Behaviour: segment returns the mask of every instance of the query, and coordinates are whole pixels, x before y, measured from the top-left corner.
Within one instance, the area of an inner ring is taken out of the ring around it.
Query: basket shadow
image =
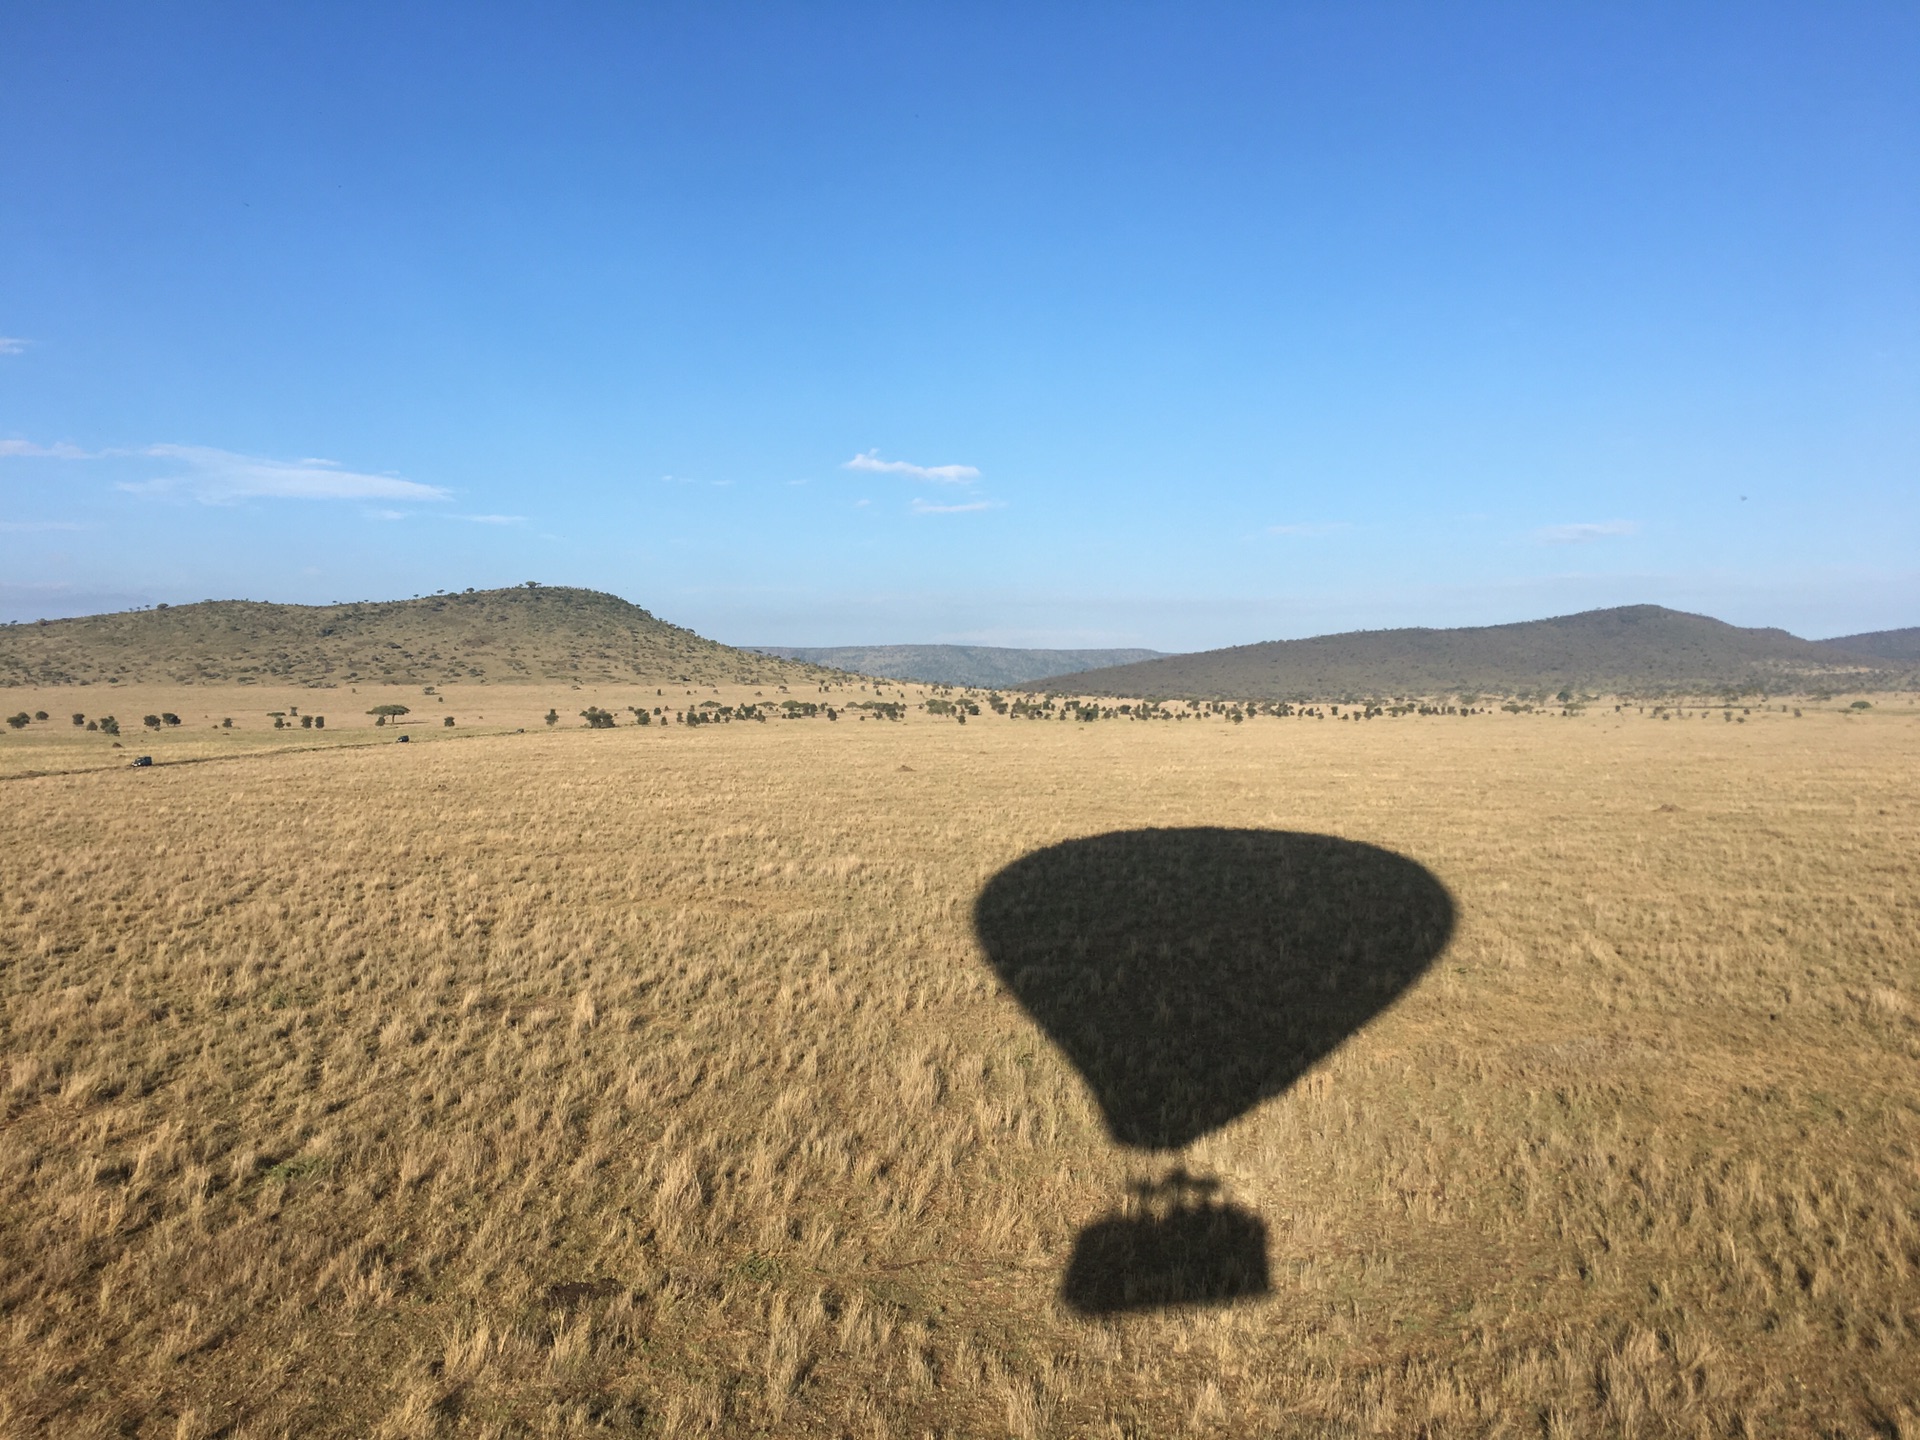
[[[1086,1314],[1105,1314],[1182,1305],[1221,1305],[1263,1296],[1269,1289],[1266,1225],[1257,1216],[1214,1200],[1208,1192],[1215,1187],[1191,1180],[1181,1172],[1164,1184],[1135,1186],[1140,1206],[1135,1213],[1115,1213],[1087,1226],[1078,1236],[1060,1291],[1069,1307]],[[1173,1192],[1171,1208],[1153,1206],[1154,1192]]]
[[[1181,1149],[1282,1092],[1404,993],[1443,950],[1455,925],[1455,903],[1436,876],[1406,856],[1333,836],[1280,831],[1192,828],[1115,832],[1062,843],[1024,856],[992,877],[974,904],[975,930],[995,971],[1087,1083],[1115,1142],[1130,1149],[1164,1152]],[[1264,1227],[1249,1215],[1237,1229],[1221,1217],[1240,1214],[1209,1203],[1201,1218],[1111,1216],[1083,1234],[1069,1273],[1068,1298],[1109,1294],[1086,1276],[1116,1257],[1133,1256],[1137,1276],[1185,1266],[1135,1289],[1177,1304],[1232,1297],[1222,1276],[1242,1274],[1251,1236],[1261,1246],[1260,1276],[1265,1276]]]

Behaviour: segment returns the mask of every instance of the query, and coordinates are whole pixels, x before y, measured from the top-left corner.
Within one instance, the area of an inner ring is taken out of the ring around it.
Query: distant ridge
[[[1920,663],[1920,627],[1906,628],[1855,634],[1813,642],[1825,648],[1853,655],[1871,657],[1886,661]]]
[[[1914,682],[1914,666],[1804,640],[1777,629],[1747,629],[1654,605],[1639,605],[1489,627],[1361,631],[1288,641],[1275,641],[1178,656],[1030,683],[1022,688],[1117,696],[1325,700],[1394,696],[1553,694],[1564,688],[1596,693],[1663,694],[1797,693],[1815,689],[1881,689]]]
[[[728,647],[666,622],[616,595],[571,587],[524,586],[391,601],[309,606],[243,601],[214,601],[0,627],[0,686],[123,683],[276,683],[281,684],[586,682],[811,683],[825,673],[814,667]]]
[[[1038,649],[961,645],[895,645],[887,646],[798,647],[754,646],[760,653],[819,664],[841,670],[885,678],[980,687],[1011,686],[1041,678],[1161,658],[1165,653],[1146,649]]]

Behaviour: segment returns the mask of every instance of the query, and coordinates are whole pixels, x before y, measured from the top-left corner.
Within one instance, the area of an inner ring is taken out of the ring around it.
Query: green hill
[[[1887,661],[1920,664],[1920,626],[1849,635],[1816,642],[1823,647],[1852,655]]]
[[[761,653],[809,662],[859,674],[922,682],[981,687],[1008,687],[1036,679],[1160,658],[1163,652],[1144,649],[1037,649],[965,645],[884,645],[829,647],[753,647]]]
[[[339,683],[690,682],[778,683],[794,679],[809,683],[825,673],[817,667],[724,646],[662,620],[613,594],[566,587],[526,586],[396,601],[310,606],[241,601],[216,601],[0,627],[0,685],[48,685],[110,682],[335,684]]]
[[[1854,655],[1773,629],[1744,629],[1704,616],[1644,604],[1490,627],[1365,631],[1225,648],[1030,683],[1022,688],[1117,696],[1325,700],[1454,694],[1551,695],[1566,687],[1594,693],[1661,694],[1799,693],[1812,690],[1879,689],[1914,682],[1914,665]]]

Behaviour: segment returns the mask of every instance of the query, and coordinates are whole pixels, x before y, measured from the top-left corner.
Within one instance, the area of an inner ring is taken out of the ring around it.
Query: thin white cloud
[[[67,442],[57,442],[52,445],[41,445],[21,439],[0,439],[0,457],[45,458],[76,460],[100,458],[97,453],[86,451]]]
[[[953,464],[927,467],[901,461],[880,460],[876,450],[870,450],[844,463],[843,468],[864,472],[905,475],[917,479],[941,483],[967,484],[978,478],[981,472],[974,466]]]
[[[727,479],[706,481],[668,474],[661,477],[662,483],[681,485],[704,485],[716,488],[723,488],[733,485],[732,481]]]
[[[183,488],[205,503],[229,503],[250,498],[441,501],[452,498],[446,489],[397,477],[352,471],[326,460],[281,461],[198,446],[159,444],[145,447],[139,455],[182,462],[189,470],[185,475],[123,485],[123,489],[140,493],[164,493]]]
[[[475,514],[450,517],[471,523],[491,525],[517,525],[526,523],[526,517],[514,515],[486,514]]]
[[[79,531],[85,527],[77,523],[53,521],[0,521],[0,533],[33,533],[55,531]]]
[[[987,500],[980,500],[966,503],[947,505],[937,505],[916,497],[912,506],[913,514],[955,514],[982,511],[1001,507],[1002,502]]]
[[[1543,527],[1535,531],[1533,538],[1538,544],[1575,544],[1636,534],[1641,528],[1638,522],[1623,520],[1561,524]]]
[[[24,352],[30,342],[22,337],[0,336],[0,355],[16,355]]]
[[[1299,523],[1279,524],[1268,526],[1266,533],[1278,536],[1311,537],[1319,537],[1350,529],[1350,524],[1345,522],[1332,523]]]

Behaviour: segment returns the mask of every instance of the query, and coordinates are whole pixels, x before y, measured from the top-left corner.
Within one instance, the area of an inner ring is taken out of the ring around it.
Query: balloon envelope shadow
[[[1117,1143],[1150,1152],[1180,1149],[1280,1093],[1398,997],[1438,957],[1452,933],[1456,909],[1444,885],[1421,865],[1387,850],[1326,835],[1194,827],[1116,832],[1058,844],[1025,856],[993,876],[975,904],[975,929],[997,973],[1086,1080]],[[1066,1299],[1084,1309],[1132,1308],[1114,1299],[1131,1292],[1148,1304],[1216,1302],[1265,1290],[1265,1231],[1258,1219],[1224,1206],[1179,1198],[1168,1213],[1109,1217],[1082,1234],[1069,1270]],[[1134,1286],[1091,1278],[1117,1267],[1141,1278]]]

